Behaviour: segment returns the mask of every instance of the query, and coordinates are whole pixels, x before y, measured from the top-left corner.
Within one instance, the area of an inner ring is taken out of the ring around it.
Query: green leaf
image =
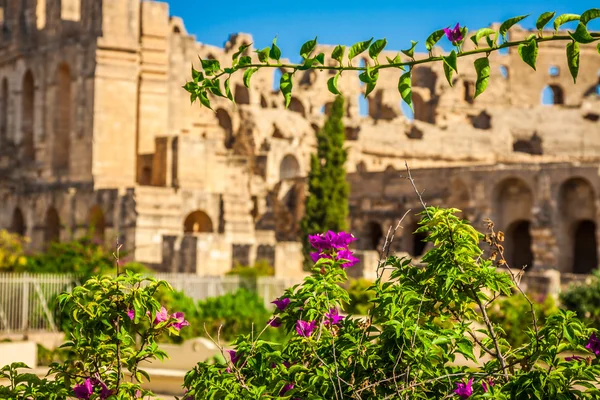
[[[490,28],[481,28],[483,29],[479,29],[475,35],[475,40],[474,42],[478,45],[479,42],[481,38],[486,37],[497,34],[496,33],[496,31]]]
[[[343,60],[343,58],[345,51],[346,47],[345,46],[338,45],[334,48],[331,58],[337,61],[341,64]]]
[[[411,109],[413,108],[412,103],[412,91],[411,72],[409,71],[400,76],[398,85],[398,89],[401,96],[403,100]]]
[[[531,38],[527,43],[520,44],[518,48],[518,52],[523,61],[529,65],[536,71],[536,63],[538,52],[538,44],[535,38]]]
[[[576,32],[572,33],[569,32],[570,36],[577,42],[584,44],[588,44],[593,42],[599,39],[600,38],[595,38],[591,36],[586,27],[583,23],[580,22],[577,27]]]
[[[202,68],[206,74],[206,75],[210,76],[216,74],[220,69],[220,64],[218,60],[205,59],[201,59]]]
[[[529,16],[529,13],[528,15],[524,15],[511,18],[502,23],[499,30],[500,35],[505,39],[506,39],[506,34],[509,29],[517,23]]]
[[[204,79],[203,74],[199,71],[195,70],[192,63],[192,75],[193,81],[194,83],[198,83],[199,81]]]
[[[284,97],[285,105],[286,109],[289,105],[291,100],[293,83],[292,80],[292,74],[287,72],[282,74],[280,81],[280,89]]]
[[[374,89],[378,80],[379,72],[378,70],[372,71],[367,70],[366,73],[369,76],[369,80],[365,82],[367,83],[366,88],[364,96],[366,98]]]
[[[227,78],[224,83],[225,93],[226,97],[230,100],[234,102],[234,98],[231,92],[230,84],[230,80],[231,79]]]
[[[600,42],[597,46],[597,50],[600,55]]]
[[[277,37],[276,36],[273,40],[271,48],[269,53],[269,57],[274,60],[279,61],[281,57],[281,51],[277,45],[276,44]]]
[[[238,51],[232,55],[232,60],[237,60],[240,55],[248,48],[252,45],[251,44],[247,44],[239,47]]]
[[[450,54],[447,56],[443,56],[443,62],[446,64],[455,71],[458,72],[457,67],[457,55],[456,53],[453,49]]]
[[[384,39],[376,40],[369,48],[369,55],[377,64],[378,62],[378,56],[385,47],[387,45],[387,41],[384,37]]]
[[[323,53],[319,53],[315,58],[316,61],[322,65],[326,64],[325,63],[325,54]]]
[[[270,47],[266,47],[259,51],[257,49],[258,58],[261,63],[267,63],[268,61],[270,51]]]
[[[378,71],[373,71],[370,66],[367,66],[365,71],[360,74],[359,77],[360,81],[364,82],[365,83],[373,83],[377,81],[378,77]],[[372,73],[375,72],[374,74]]]
[[[395,59],[392,59],[386,56],[386,58],[389,64],[397,64],[402,62],[400,54],[399,53],[393,58]]]
[[[580,53],[579,43],[575,42],[571,42],[567,44],[566,49],[568,65],[571,74],[575,84],[577,78],[579,69]]]
[[[209,99],[208,98],[206,91],[200,91],[198,97],[199,98],[202,105],[212,110],[211,104]]]
[[[490,75],[490,68],[489,59],[486,57],[475,60],[474,64],[477,74],[476,88],[474,98],[476,98],[485,91],[487,87]]]
[[[311,54],[314,50],[316,48],[317,42],[317,37],[314,38],[316,39],[310,40],[308,41],[303,44],[300,51],[300,54],[303,59],[309,58]]]
[[[543,30],[544,28],[556,14],[555,12],[546,12],[542,14],[541,14],[539,18],[537,19],[536,24],[536,28],[539,30]]]
[[[243,81],[244,85],[248,88],[250,88],[250,80],[252,76],[258,69],[259,68],[254,67],[252,68],[250,68],[245,71],[243,77]]]
[[[411,40],[411,46],[409,49],[405,50],[401,50],[402,53],[411,58],[415,57],[414,56],[414,50],[418,42],[414,41]]]
[[[554,23],[554,27],[555,31],[558,31],[559,27],[568,22],[572,21],[576,21],[580,19],[580,15],[576,14],[562,14],[555,19]]]
[[[208,88],[210,92],[217,96],[222,97],[226,97],[221,91],[220,87],[220,83],[219,79],[214,79],[207,88]]]
[[[252,64],[252,60],[250,56],[242,56],[239,61],[238,67],[244,67],[244,66]]]
[[[432,49],[435,45],[444,35],[445,34],[443,29],[434,32],[427,38],[426,43],[426,47],[428,51],[431,51]]]
[[[327,84],[328,86],[328,90],[332,93],[336,95],[342,94],[338,91],[337,85],[340,74],[339,71],[335,76],[329,79]]]
[[[587,23],[592,20],[598,18],[600,18],[600,9],[595,8],[586,11],[581,15],[580,22],[587,26]]]
[[[444,62],[443,65],[444,73],[448,82],[451,87],[453,86],[452,79],[453,71],[452,69],[448,64]]]
[[[358,55],[368,49],[370,45],[373,40],[373,38],[370,39],[366,41],[358,42],[352,45],[349,51],[348,58],[350,61]]]
[[[367,83],[366,86],[366,90],[364,95],[365,99],[374,89],[376,85],[376,82],[372,83]]]

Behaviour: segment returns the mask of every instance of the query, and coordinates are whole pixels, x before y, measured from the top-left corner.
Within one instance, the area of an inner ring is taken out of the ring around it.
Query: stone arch
[[[26,161],[35,161],[34,125],[35,117],[35,87],[34,78],[31,70],[27,70],[23,78],[22,87],[21,118],[21,158]]]
[[[555,65],[550,65],[548,71],[549,76],[553,77],[557,77],[560,76],[560,67],[559,67]]]
[[[456,208],[462,211],[458,216],[464,219],[464,214],[465,210],[469,208],[470,204],[471,198],[468,186],[460,179],[456,179],[451,182],[449,190],[449,194],[447,202],[447,206],[451,208]]]
[[[177,35],[178,34],[182,33],[181,32],[181,30],[179,26],[174,26],[172,32]]]
[[[46,216],[44,232],[44,241],[45,245],[49,245],[51,243],[60,241],[60,236],[61,224],[59,215],[57,211],[54,207],[50,207],[46,212]]]
[[[526,270],[531,268],[534,262],[534,257],[532,249],[531,224],[529,220],[516,220],[509,225],[505,232],[505,250],[504,255],[508,265],[512,268],[519,269],[526,268]]]
[[[196,210],[189,214],[186,218],[184,222],[184,233],[188,234],[193,233],[213,233],[213,226],[212,221],[208,215],[208,214],[201,210]]]
[[[7,138],[8,112],[8,99],[9,95],[8,80],[7,78],[3,78],[1,86],[0,101],[0,143],[5,142]]]
[[[411,77],[413,82],[412,85],[415,87],[421,87],[429,89],[432,93],[435,89],[437,80],[437,74],[430,67],[424,66],[416,66],[412,69],[412,73]]]
[[[558,212],[560,220],[557,237],[559,252],[559,269],[564,272],[586,273],[591,263],[597,264],[597,249],[590,252],[590,244],[597,243],[595,222],[596,214],[596,206],[595,202],[596,196],[593,186],[588,180],[580,177],[573,177],[562,183],[559,189],[558,198]]]
[[[475,100],[475,83],[471,81],[467,80],[466,79],[463,83],[464,93],[464,100],[469,104],[473,104]]]
[[[533,192],[527,183],[521,179],[516,177],[509,177],[500,182],[496,187],[493,199],[493,203],[495,218],[495,223],[499,230],[504,230],[515,221],[520,220],[530,221],[532,219],[533,197]]]
[[[24,217],[22,212],[19,207],[16,207],[13,212],[11,224],[10,228],[10,232],[17,234],[21,236],[25,236],[26,232],[26,225]]]
[[[300,176],[300,165],[297,159],[294,155],[288,154],[282,160],[280,164],[280,170],[279,174],[280,180],[290,179],[295,178]]]
[[[564,91],[561,86],[555,84],[551,84],[544,87],[542,91],[541,101],[543,105],[560,105],[564,104]]]
[[[219,126],[223,129],[225,133],[225,137],[224,142],[225,148],[229,149],[233,148],[233,145],[235,141],[235,138],[233,134],[233,126],[231,118],[226,110],[220,108],[216,112],[216,116],[218,120]]]
[[[70,152],[72,121],[72,108],[71,71],[68,65],[63,63],[58,67],[57,71],[55,97],[55,106],[56,108],[54,126],[54,138],[52,148],[52,162],[54,169],[68,171],[70,163]]]
[[[363,240],[363,250],[381,250],[381,241],[384,237],[382,228],[381,224],[375,221],[369,221],[365,226]]]
[[[306,116],[305,108],[301,101],[297,98],[296,97],[292,97],[289,104],[288,109],[291,111],[296,112],[300,114],[304,117]]]
[[[92,239],[96,244],[104,244],[106,223],[104,213],[101,207],[96,205],[90,209],[88,219],[89,223],[89,227]]]
[[[250,104],[250,95],[249,90],[245,86],[240,84],[236,84],[235,89],[234,99],[237,104]]]
[[[261,94],[260,99],[260,103],[262,108],[268,108],[269,106],[266,97],[265,98],[264,94]]]
[[[414,120],[417,120],[425,122],[432,123],[431,113],[428,105],[423,99],[419,93],[413,92],[412,95],[412,100],[414,112]]]

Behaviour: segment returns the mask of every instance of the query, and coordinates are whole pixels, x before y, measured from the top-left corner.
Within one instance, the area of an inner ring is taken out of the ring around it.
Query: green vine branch
[[[523,40],[507,41],[507,34],[510,28],[528,16],[518,16],[503,22],[498,29],[484,28],[478,30],[469,38],[477,48],[463,52],[463,46],[467,37],[468,29],[457,24],[453,29],[449,27],[433,32],[426,40],[425,45],[429,53],[427,58],[415,59],[414,52],[417,42],[411,40],[411,48],[401,51],[405,59],[398,53],[393,59],[386,56],[387,64],[380,64],[378,57],[387,45],[387,39],[361,41],[351,46],[346,55],[346,46],[339,45],[334,48],[330,56],[338,65],[326,65],[324,52],[314,55],[317,45],[317,38],[308,41],[301,46],[300,53],[302,63],[281,63],[281,52],[274,39],[271,46],[256,51],[258,64],[247,53],[251,44],[243,45],[232,56],[231,66],[222,68],[218,60],[200,59],[202,70],[196,70],[192,65],[192,79],[183,86],[190,94],[192,103],[199,101],[202,106],[212,109],[209,96],[222,97],[234,102],[234,98],[230,87],[230,80],[233,74],[243,70],[243,83],[249,89],[252,76],[260,69],[267,68],[284,69],[279,84],[287,108],[290,104],[293,87],[293,76],[297,71],[314,70],[326,70],[338,72],[327,81],[328,90],[335,95],[341,94],[337,82],[344,71],[360,71],[359,79],[367,85],[363,96],[367,97],[376,87],[380,70],[395,69],[403,71],[398,83],[398,89],[403,100],[412,108],[412,86],[411,75],[413,66],[430,63],[442,62],[445,75],[449,84],[453,86],[452,77],[454,73],[458,73],[457,62],[458,58],[482,54],[485,56],[475,60],[474,65],[477,75],[474,98],[480,95],[487,89],[490,75],[489,56],[494,52],[504,49],[516,47],[522,60],[535,70],[540,43],[549,42],[566,42],[566,54],[569,70],[575,83],[578,75],[580,59],[580,44],[586,45],[600,40],[600,33],[587,31],[588,22],[600,17],[600,9],[590,9],[581,14],[564,14],[555,18],[555,12],[546,12],[540,15],[536,22],[537,33],[533,33]],[[449,54],[434,56],[432,52],[435,45],[444,37],[455,47]],[[352,60],[366,51],[374,64],[356,67],[352,65]],[[559,34],[560,27],[569,22],[578,22],[576,30]],[[553,19],[554,32],[550,35],[545,34],[544,27]],[[488,47],[479,47],[479,42],[484,39]],[[600,42],[596,48],[600,54]],[[225,77],[223,85],[219,81]]]

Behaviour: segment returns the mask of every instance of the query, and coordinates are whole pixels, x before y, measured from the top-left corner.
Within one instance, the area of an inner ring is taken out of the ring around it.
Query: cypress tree
[[[309,254],[312,250],[308,238],[309,234],[323,233],[329,230],[337,232],[347,230],[349,184],[346,180],[346,171],[344,165],[347,158],[347,152],[344,147],[345,133],[342,119],[344,114],[344,100],[343,96],[337,96],[334,102],[328,119],[324,126],[317,134],[317,153],[311,155],[311,169],[308,176],[308,192],[305,203],[305,213],[301,223],[304,263],[306,269],[310,268],[313,264]]]

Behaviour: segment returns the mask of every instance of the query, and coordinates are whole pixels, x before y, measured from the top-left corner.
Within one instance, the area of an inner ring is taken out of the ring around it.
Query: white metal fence
[[[72,290],[74,286],[79,284],[79,278],[74,275],[26,274],[11,274],[5,273],[0,275],[0,333],[11,333],[41,331],[57,331],[56,309],[54,300],[59,293]],[[270,277],[262,277],[255,280],[244,279],[237,276],[205,277],[192,274],[154,274],[154,278],[167,281],[178,291],[182,291],[188,296],[197,301],[237,291],[242,287],[256,292],[264,301],[266,307],[271,307],[271,301],[282,294],[289,287],[299,282],[299,279],[285,279]]]

